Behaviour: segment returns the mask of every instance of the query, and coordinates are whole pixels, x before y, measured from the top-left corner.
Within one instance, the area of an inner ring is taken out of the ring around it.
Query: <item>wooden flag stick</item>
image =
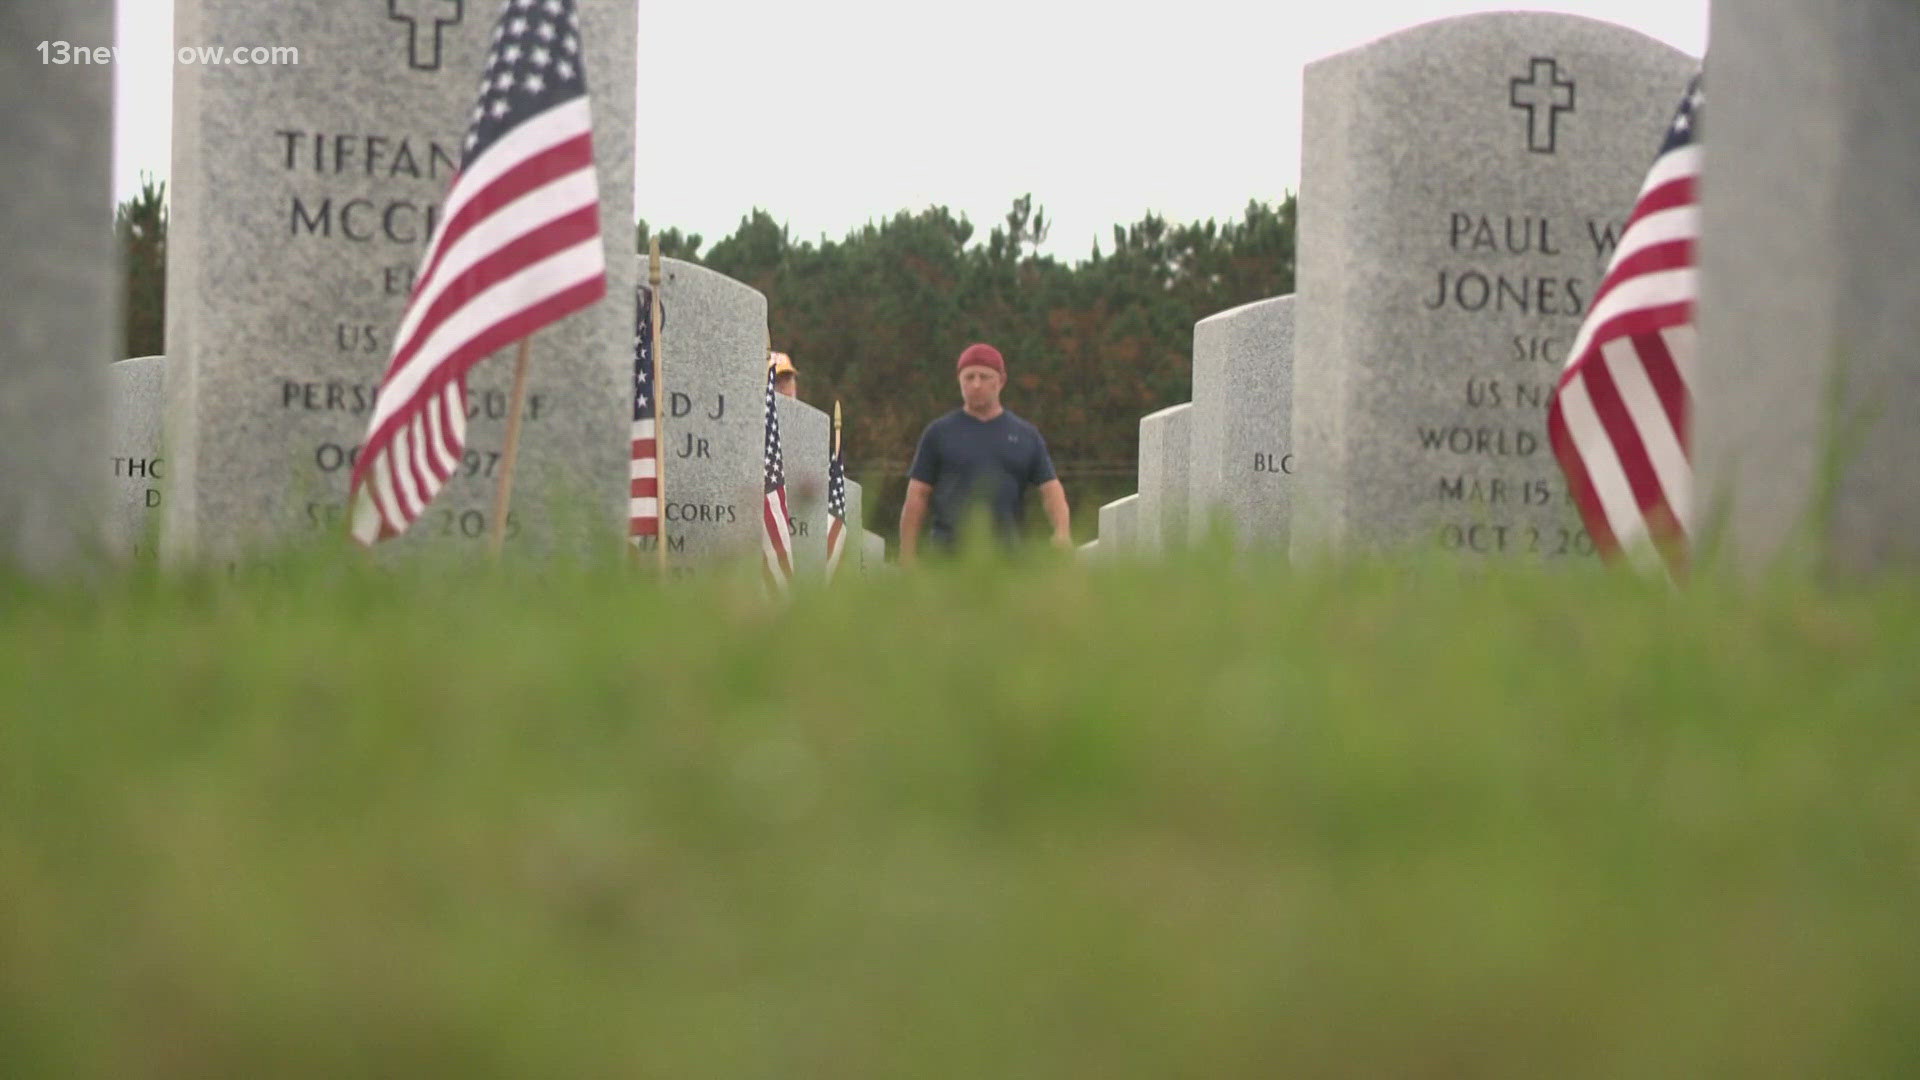
[[[490,526],[489,547],[490,556],[497,560],[502,552],[511,497],[512,483],[517,455],[529,362],[530,336],[520,341],[517,354],[515,373],[509,407],[508,424]]]
[[[840,456],[841,446],[842,417],[840,400],[836,399],[834,406],[832,452],[835,457]]]
[[[655,444],[654,458],[656,497],[656,559],[658,568],[663,575],[667,571],[668,539],[665,526],[666,488],[664,481],[664,465],[667,445],[663,423],[667,412],[662,380],[663,366],[663,340],[661,287],[662,283],[662,264],[658,235],[649,237],[649,255],[648,274],[650,305],[649,319],[652,327],[651,374],[654,412]]]

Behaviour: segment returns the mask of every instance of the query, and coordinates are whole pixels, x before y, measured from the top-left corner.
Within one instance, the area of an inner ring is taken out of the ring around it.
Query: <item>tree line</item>
[[[752,209],[732,234],[707,247],[702,236],[671,227],[659,229],[663,254],[707,266],[766,294],[773,346],[795,357],[803,400],[826,409],[843,402],[849,474],[864,485],[867,526],[892,538],[916,437],[927,422],[958,404],[951,363],[967,342],[990,341],[1008,357],[1007,406],[1040,426],[1074,505],[1076,535],[1092,536],[1097,506],[1134,490],[1138,419],[1188,398],[1193,323],[1230,307],[1294,291],[1295,200],[1250,201],[1239,219],[1175,224],[1154,213],[1113,230],[1111,241],[1072,264],[1040,252],[1050,228],[1044,210],[1023,194],[983,237],[966,217],[937,206],[868,224],[839,240],[799,241],[766,210]],[[126,265],[124,356],[156,355],[164,350],[166,215],[164,186],[150,182],[116,211],[116,229]],[[636,228],[637,250],[646,251],[651,228],[642,220]]]

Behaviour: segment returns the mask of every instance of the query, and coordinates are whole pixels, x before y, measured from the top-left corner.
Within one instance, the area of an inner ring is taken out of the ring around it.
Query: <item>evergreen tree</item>
[[[122,262],[123,288],[123,332],[119,357],[124,358],[163,354],[165,347],[164,325],[165,315],[167,218],[165,183],[144,176],[141,191],[115,208],[115,231]]]

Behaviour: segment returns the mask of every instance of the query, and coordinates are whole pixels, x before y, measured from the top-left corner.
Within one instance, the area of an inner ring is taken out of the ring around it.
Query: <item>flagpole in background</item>
[[[665,521],[664,449],[665,445],[663,421],[667,411],[662,406],[663,339],[661,287],[662,283],[662,264],[658,234],[649,237],[649,256],[648,275],[650,303],[652,381],[654,404],[653,413],[655,448],[654,461],[657,511],[660,523],[655,536],[657,566],[662,573],[666,573],[668,548]]]
[[[519,440],[529,362],[531,335],[519,342],[513,383],[509,405],[508,424],[501,462],[501,474],[497,483],[489,536],[489,553],[492,558],[498,559],[503,549]]]

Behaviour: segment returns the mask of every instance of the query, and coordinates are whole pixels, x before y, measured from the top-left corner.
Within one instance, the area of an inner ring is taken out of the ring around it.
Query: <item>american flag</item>
[[[363,544],[396,535],[416,520],[460,464],[465,446],[466,374],[480,359],[604,298],[606,285],[589,110],[575,0],[505,0],[463,144],[462,159],[416,281],[352,476],[352,535]]]
[[[652,291],[646,284],[638,287],[634,363],[634,394],[631,438],[630,535],[636,541],[641,537],[659,537],[660,527],[658,461],[655,421],[656,407],[653,383],[653,361]]]
[[[765,410],[763,531],[763,562],[767,580],[775,589],[786,590],[793,576],[792,547],[773,369],[769,364],[766,377]]]
[[[1688,450],[1689,380],[1696,351],[1694,310],[1698,287],[1694,247],[1701,230],[1696,184],[1702,163],[1699,131],[1703,102],[1701,79],[1696,76],[1682,101],[1575,342],[1549,408],[1549,437],[1590,534],[1604,557],[1624,557],[1645,568],[1684,568],[1692,477]]]
[[[830,523],[827,539],[826,577],[831,580],[836,571],[847,543],[847,495],[843,452],[836,429],[834,446],[830,454],[828,478],[828,508]]]

